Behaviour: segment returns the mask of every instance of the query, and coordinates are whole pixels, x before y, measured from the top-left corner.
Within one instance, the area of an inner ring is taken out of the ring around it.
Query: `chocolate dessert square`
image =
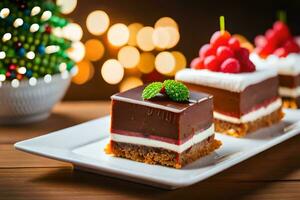
[[[295,75],[279,74],[279,81],[280,85],[279,89],[279,93],[283,100],[283,106],[287,108],[291,108],[295,109],[300,108],[300,75]]]
[[[176,102],[163,95],[160,95],[150,100],[143,100],[142,93],[145,86],[141,86],[112,96],[111,127],[111,134],[110,151],[116,156],[134,160],[151,164],[158,164],[172,167],[179,168],[215,150],[220,146],[220,142],[214,139],[213,108],[213,103],[212,96],[197,92],[191,92],[189,100],[184,102]]]
[[[251,132],[278,122],[282,117],[281,105],[282,103],[278,93],[278,79],[276,70],[259,70],[254,72],[248,73],[233,74],[214,72],[206,70],[200,70],[186,69],[176,73],[176,79],[184,83],[190,89],[195,91],[208,93],[214,96],[214,120],[216,128],[216,132],[219,132],[238,137],[243,136]]]

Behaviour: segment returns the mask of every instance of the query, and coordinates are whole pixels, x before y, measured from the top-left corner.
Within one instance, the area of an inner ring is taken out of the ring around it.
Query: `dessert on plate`
[[[168,80],[163,83],[155,82],[147,86],[141,86],[112,96],[111,127],[111,140],[106,151],[116,156],[150,164],[157,164],[176,168],[180,168],[187,164],[192,162],[212,152],[221,146],[221,142],[214,138],[213,107],[213,101],[211,95],[198,92],[189,92],[185,85],[173,80]]]
[[[290,32],[289,28],[283,21],[278,21],[274,23],[272,28],[266,31],[265,35],[260,35],[255,38],[255,42],[256,48],[250,57],[253,63],[259,68],[264,68],[268,69],[273,68],[278,71],[279,81],[279,93],[283,100],[284,107],[293,108],[299,108],[300,106],[300,48],[295,39]]]
[[[214,101],[214,120],[216,132],[224,133],[236,137],[240,137],[264,127],[267,127],[278,122],[282,119],[283,115],[281,107],[282,101],[278,94],[278,79],[276,70],[256,70],[255,66],[249,59],[249,50],[241,47],[239,41],[235,38],[231,36],[229,32],[222,30],[213,34],[209,44],[205,44],[199,51],[199,57],[194,59],[191,64],[191,69],[185,69],[178,72],[175,77],[178,81],[183,82],[187,87],[193,91],[204,92],[213,95]]]

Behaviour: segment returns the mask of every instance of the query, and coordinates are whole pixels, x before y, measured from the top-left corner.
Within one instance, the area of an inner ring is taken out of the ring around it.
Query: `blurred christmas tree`
[[[67,49],[71,47],[71,42],[63,37],[61,33],[63,28],[68,24],[68,21],[60,16],[60,12],[59,7],[51,1],[39,0],[2,0],[0,3],[0,83],[4,81],[17,79],[18,80],[28,79],[32,78],[35,79],[50,75],[61,73],[66,73],[71,71],[75,64],[69,57],[67,54]]]

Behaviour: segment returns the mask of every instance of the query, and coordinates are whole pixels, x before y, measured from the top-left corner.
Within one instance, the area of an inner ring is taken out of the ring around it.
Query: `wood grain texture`
[[[24,199],[33,200],[37,199],[70,200],[119,199],[252,199],[272,200],[277,199],[300,199],[300,135],[293,138],[206,180],[189,187],[173,191],[168,191],[112,178],[74,170],[70,164],[48,159],[18,151],[13,148],[12,144],[17,141],[33,137],[90,120],[108,114],[110,110],[109,102],[68,102],[59,105],[55,108],[52,116],[47,120],[38,124],[15,127],[0,127],[0,200],[22,200]]]

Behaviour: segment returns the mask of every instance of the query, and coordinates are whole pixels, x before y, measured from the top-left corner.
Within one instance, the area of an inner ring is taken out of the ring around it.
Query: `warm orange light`
[[[77,5],[77,0],[56,0],[56,4],[61,7],[60,8],[60,9],[63,14],[69,14],[74,11]]]
[[[171,76],[174,76],[176,73],[177,72],[182,69],[186,68],[187,63],[186,60],[185,56],[180,52],[178,51],[175,51],[171,52],[173,55],[175,59],[176,63],[174,69],[169,73],[165,75]]]
[[[154,29],[152,27],[148,26],[146,27],[144,27],[138,31],[137,36],[137,43],[138,47],[144,51],[152,51],[155,47],[153,43],[152,37]]]
[[[173,27],[177,29],[178,29],[178,26],[175,20],[170,17],[163,17],[158,20],[157,21],[155,24],[155,28],[160,27]]]
[[[138,64],[140,60],[140,54],[137,48],[130,46],[124,46],[126,47],[122,47],[118,53],[118,59],[120,62],[124,67],[125,68],[132,68],[138,65]]]
[[[141,54],[140,61],[137,67],[142,73],[146,74],[150,73],[154,70],[155,66],[155,57],[152,53],[148,52],[145,52]]]
[[[103,34],[108,28],[110,23],[110,21],[108,16],[104,11],[98,10],[91,12],[88,16],[86,20],[86,25],[89,32],[94,35],[99,35]]]
[[[141,79],[136,77],[129,77],[127,78],[123,81],[122,82],[120,85],[120,91],[123,92],[133,88],[137,87],[141,85],[143,85],[143,83]]]
[[[86,60],[82,60],[82,61],[77,63],[78,70],[77,74],[73,77],[72,81],[76,84],[80,85],[85,83],[87,82],[93,77],[94,73],[94,67],[90,61]]]
[[[129,31],[127,26],[123,24],[119,23],[115,24],[109,28],[107,38],[108,36],[108,40],[113,46],[117,46],[117,47],[125,45],[128,42],[129,38]]]
[[[176,65],[176,61],[175,58],[172,53],[164,51],[158,54],[155,59],[155,66],[157,71],[162,74],[166,75],[172,72],[174,69]]]
[[[130,35],[129,36],[128,44],[132,46],[136,46],[137,44],[136,38],[137,36],[138,31],[142,28],[143,28],[143,25],[139,23],[133,23],[128,26],[128,27]]]
[[[85,44],[86,54],[86,58],[92,61],[96,61],[102,58],[104,54],[105,50],[103,45],[102,42],[96,39],[89,39]]]
[[[107,83],[112,84],[117,84],[123,79],[124,73],[124,69],[120,62],[118,60],[112,59],[108,59],[103,65],[101,69],[101,74],[103,78]]]

